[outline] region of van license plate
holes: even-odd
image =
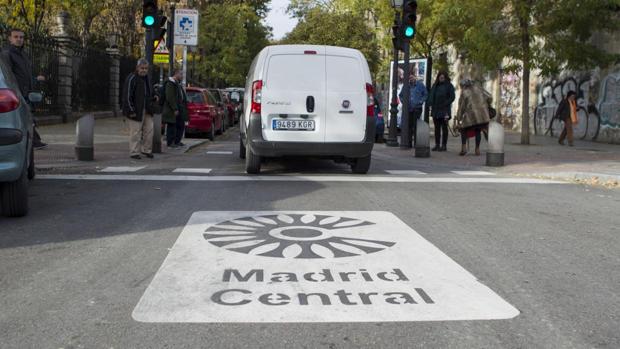
[[[272,130],[284,130],[305,131],[315,131],[315,120],[272,120]]]

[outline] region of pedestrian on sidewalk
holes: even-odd
[[[421,117],[424,103],[427,102],[428,92],[424,84],[420,81],[418,81],[415,72],[412,71],[409,77],[410,90],[408,111],[409,123],[410,137],[414,137],[416,132],[417,120]],[[404,97],[402,89],[399,95],[402,101]]]
[[[436,151],[447,151],[448,131],[448,123],[451,118],[451,112],[452,104],[455,99],[455,88],[449,80],[447,73],[442,71],[438,73],[436,80],[431,89],[428,99],[428,104],[431,109],[431,115],[433,119],[435,138],[435,147],[431,150]]]
[[[560,120],[564,121],[564,127],[558,141],[560,145],[565,145],[564,140],[568,138],[568,145],[572,147],[574,144],[573,129],[573,125],[578,124],[578,117],[577,113],[578,109],[576,102],[576,93],[573,91],[569,91],[566,97],[560,103],[556,112],[555,117]]]
[[[471,137],[475,137],[476,145],[475,154],[480,155],[481,132],[487,128],[490,121],[489,108],[492,102],[491,95],[482,88],[473,83],[470,79],[463,79],[460,83],[461,91],[456,118],[461,135],[462,149],[459,155],[463,156],[467,154],[467,140]]]
[[[189,116],[187,108],[187,95],[181,83],[183,76],[183,71],[180,69],[176,69],[172,77],[164,83],[165,99],[162,114],[162,119],[166,124],[166,139],[168,147],[173,148],[184,146],[182,140],[185,128],[185,123],[189,121]]]
[[[130,138],[129,143],[130,153],[130,157],[134,159],[141,159],[141,154],[149,158],[153,158],[152,150],[153,138],[153,108],[158,98],[153,92],[151,84],[148,77],[149,63],[146,59],[140,58],[137,63],[135,72],[130,74],[126,79],[123,90],[123,104],[122,102],[123,115],[128,118]]]
[[[10,67],[16,79],[21,94],[26,102],[32,106],[28,98],[28,94],[33,91],[33,86],[35,82],[45,81],[44,75],[38,75],[35,80],[33,77],[31,62],[24,52],[25,33],[22,29],[13,28],[9,30],[9,44],[2,52],[2,57]],[[33,115],[33,147],[36,149],[42,149],[49,146],[42,141],[37,129],[35,117]]]

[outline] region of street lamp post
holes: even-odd
[[[393,41],[393,55],[392,78],[392,97],[390,106],[389,133],[386,142],[386,146],[395,147],[399,146],[397,135],[398,100],[398,51],[399,53],[398,45],[399,37],[397,32]],[[398,9],[403,7],[403,0],[390,0],[391,4],[395,11],[394,25],[400,28],[400,21]]]

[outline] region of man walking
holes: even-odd
[[[130,157],[134,159],[141,159],[141,154],[149,158],[153,158],[152,150],[153,136],[153,101],[157,101],[157,96],[154,96],[151,84],[148,77],[149,62],[143,58],[137,61],[136,71],[128,76],[124,84],[123,93],[123,104],[122,102],[123,115],[128,118],[130,137],[129,143],[130,151]]]
[[[422,116],[423,106],[427,99],[428,92],[425,86],[421,81],[417,81],[416,77],[415,72],[412,71],[409,77],[410,90],[409,101],[409,112],[408,110],[410,137],[414,137],[417,126],[417,120]],[[401,100],[404,98],[402,91],[400,96]]]
[[[564,127],[558,141],[560,145],[565,145],[564,140],[568,139],[569,146],[574,146],[573,125],[578,124],[578,117],[577,112],[579,108],[576,103],[576,93],[573,91],[568,91],[566,98],[561,101],[556,112],[556,118],[564,122]]]
[[[164,84],[165,98],[162,113],[162,119],[166,124],[166,139],[168,148],[176,148],[185,145],[181,142],[185,128],[185,124],[189,119],[187,108],[187,96],[181,82],[183,78],[183,71],[179,69],[175,69],[173,76]]]
[[[21,93],[24,98],[29,104],[28,95],[33,89],[34,81],[32,71],[31,62],[25,54],[24,49],[25,34],[22,30],[13,28],[9,32],[9,44],[2,52],[3,59],[9,64],[16,79]],[[39,134],[37,130],[35,121],[33,117],[34,128],[33,141],[33,147],[36,149],[42,149],[48,146],[47,144],[42,142]],[[45,77],[38,75],[36,81],[44,81]]]

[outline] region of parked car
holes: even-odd
[[[227,91],[223,90],[218,90],[220,94],[223,101],[224,107],[225,105],[227,120],[227,126],[230,127],[234,126],[235,122],[236,122],[235,117],[235,106],[231,99],[230,100],[229,94]]]
[[[2,215],[10,217],[17,217],[26,215],[28,211],[28,192],[29,180],[33,179],[35,175],[34,157],[32,144],[33,136],[33,126],[30,108],[21,94],[12,72],[6,63],[0,58],[0,208]],[[41,93],[33,92],[27,96],[32,103],[39,103],[43,97]]]
[[[186,128],[186,136],[201,135],[206,135],[208,139],[213,141],[215,138],[216,130],[221,130],[222,124],[222,117],[217,112],[217,108],[215,100],[206,89],[194,87],[190,87],[186,89],[188,101],[189,122]]]
[[[208,89],[208,90],[213,97],[215,101],[218,114],[222,116],[225,121],[229,119],[228,115],[228,111],[225,102],[223,94],[221,90],[210,88],[212,89]],[[220,131],[222,131],[219,133],[223,133],[227,127],[228,123],[224,122]]]
[[[360,51],[348,48],[312,45],[283,45],[266,47],[256,56],[249,71],[246,86],[243,120],[240,125],[240,157],[245,159],[245,168],[248,173],[260,173],[262,158],[293,155],[300,156],[319,156],[349,163],[354,173],[367,173],[370,166],[372,149],[375,141],[374,92],[367,62]]]
[[[243,113],[243,106],[244,92],[243,88],[235,87],[227,88],[226,91],[228,94],[229,99],[230,99],[235,107],[234,109],[235,113],[235,123],[239,122],[241,118],[241,114]]]

